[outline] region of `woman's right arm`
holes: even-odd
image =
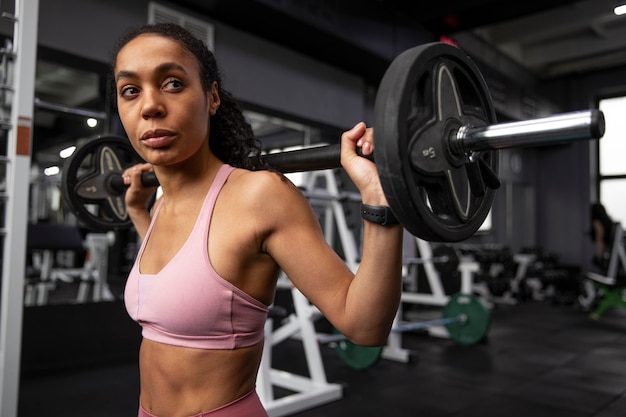
[[[141,177],[143,172],[152,171],[152,165],[147,163],[135,165],[125,170],[123,174],[123,179],[125,184],[129,185],[125,195],[125,200],[128,213],[135,228],[141,240],[143,240],[147,232],[151,220],[151,216],[147,208],[148,201],[154,194],[157,188],[153,187],[143,187]]]

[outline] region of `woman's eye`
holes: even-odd
[[[170,89],[178,90],[182,88],[183,87],[183,83],[180,80],[174,79],[170,80],[168,80],[165,84],[165,88]]]
[[[119,90],[119,95],[122,97],[129,97],[136,94],[138,92],[137,88],[130,86],[126,87],[124,87]]]

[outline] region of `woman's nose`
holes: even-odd
[[[159,92],[154,90],[148,89],[143,91],[142,115],[144,118],[161,117],[165,116],[165,107],[161,99]]]

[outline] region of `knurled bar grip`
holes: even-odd
[[[284,173],[312,171],[339,168],[340,166],[340,158],[341,148],[339,144],[335,144],[290,151],[273,153],[264,155],[263,160],[268,164],[277,170]]]

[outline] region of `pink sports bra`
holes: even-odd
[[[142,243],[126,284],[124,297],[126,308],[130,316],[142,326],[143,338],[166,344],[203,349],[232,349],[254,345],[264,338],[264,326],[268,311],[268,307],[218,275],[211,265],[208,253],[208,236],[210,223],[217,196],[234,168],[225,164],[219,170],[209,190],[190,236],[172,260],[158,274],[142,274],[139,270],[139,262],[163,202],[158,203],[145,238]]]

